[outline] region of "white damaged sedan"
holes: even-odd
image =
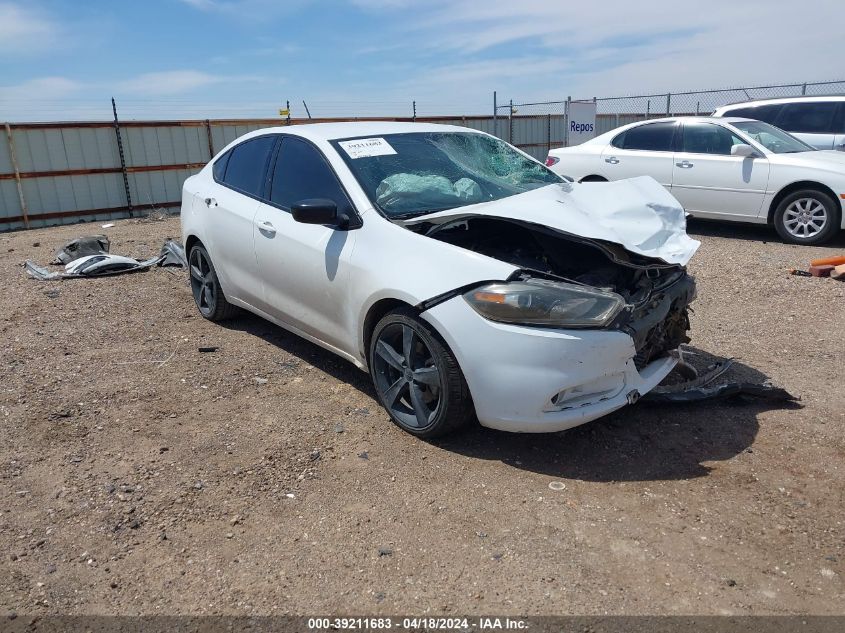
[[[202,316],[213,321],[229,318],[241,307],[328,349],[371,373],[378,399],[398,426],[419,437],[434,437],[456,429],[475,416],[483,426],[515,432],[552,432],[582,424],[632,403],[663,380],[678,360],[671,352],[688,339],[688,306],[695,296],[695,283],[684,267],[699,245],[686,234],[683,208],[663,187],[647,176],[597,187],[569,182],[502,140],[473,130],[451,126],[378,122],[317,124],[265,129],[237,138],[183,186],[182,227],[195,301]]]

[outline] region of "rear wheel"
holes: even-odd
[[[215,322],[229,319],[237,313],[238,309],[227,301],[221,287],[214,267],[208,253],[204,247],[198,244],[191,248],[188,259],[189,263],[190,281],[193,297],[200,313],[204,318]]]
[[[820,244],[832,238],[839,228],[840,216],[838,205],[831,197],[821,191],[809,189],[797,191],[788,195],[780,202],[774,215],[774,225],[780,237],[789,243],[811,245]]]
[[[370,370],[378,398],[396,425],[417,437],[432,438],[452,432],[465,425],[473,417],[473,406],[466,382],[455,358],[444,342],[431,327],[419,318],[412,309],[403,308],[389,313],[379,321],[372,334],[369,353]]]

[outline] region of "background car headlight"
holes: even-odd
[[[506,323],[553,326],[572,328],[602,327],[609,324],[624,307],[625,300],[615,293],[568,283],[539,280],[524,282],[498,283],[486,285],[469,291],[462,296],[478,313],[488,319]]]

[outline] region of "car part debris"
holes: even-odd
[[[734,382],[715,385],[710,384],[724,374],[734,364],[734,359],[729,358],[719,360],[710,365],[704,372],[691,379],[681,383],[658,386],[641,398],[645,401],[655,403],[684,403],[746,395],[774,401],[783,401],[794,402],[800,400],[782,388],[776,387],[767,382],[762,384],[745,382]],[[683,351],[679,348],[677,355],[679,359],[678,364],[689,368],[696,373],[683,359]],[[685,370],[682,375],[690,375]]]
[[[169,238],[162,247],[160,254],[161,260],[158,265],[161,266],[178,266],[187,269],[188,263],[183,246],[179,243]]]
[[[104,254],[109,253],[110,243],[109,238],[104,235],[95,235],[93,236],[86,236],[72,240],[66,244],[56,252],[54,261],[50,263],[66,265],[73,261],[86,256]]]
[[[210,346],[206,347],[198,347],[198,352],[203,353],[211,353],[216,352],[219,348],[215,346]]]
[[[103,236],[91,236],[72,241],[60,250],[56,256],[58,261],[77,253],[73,259],[65,263],[65,272],[53,272],[29,260],[25,261],[25,269],[28,275],[38,280],[46,281],[63,279],[108,276],[145,270],[155,266],[178,266],[187,269],[187,263],[182,246],[171,239],[165,242],[158,256],[147,260],[140,260],[108,253],[109,240]],[[94,249],[98,249],[97,253],[89,253]],[[77,254],[84,251],[84,255]]]
[[[25,263],[25,271],[33,278],[44,281],[75,278],[108,276],[145,270],[156,264],[161,260],[161,256],[145,261],[139,261],[131,258],[103,253],[98,255],[90,255],[73,261],[66,265],[64,272],[52,272],[28,260]]]
[[[751,396],[772,401],[796,402],[801,399],[794,396],[782,388],[776,387],[768,383],[761,384],[742,382],[735,382],[711,386],[694,388],[683,391],[673,392],[662,392],[655,390],[648,393],[643,399],[653,403],[686,403],[714,399],[724,399],[742,395]]]

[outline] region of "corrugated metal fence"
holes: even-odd
[[[149,121],[121,123],[117,131],[113,122],[5,124],[0,140],[0,231],[93,221],[105,221],[141,215],[155,209],[176,210],[180,204],[182,183],[228,143],[245,133],[266,127],[284,125],[286,120],[264,120]],[[493,133],[493,117],[428,118],[424,121],[461,125]],[[122,165],[118,143],[118,133],[122,144],[124,160]],[[304,119],[293,119],[290,124],[317,122]],[[534,155],[545,157],[546,145]]]

